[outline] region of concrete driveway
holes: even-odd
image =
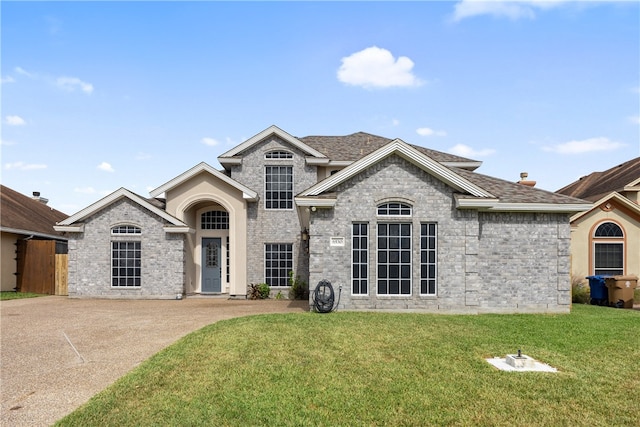
[[[1,338],[0,371],[1,412],[0,426],[48,426],[72,411],[146,359],[188,333],[219,320],[264,313],[304,312],[309,310],[308,301],[268,300],[251,301],[210,298],[189,298],[179,301],[163,300],[84,300],[53,296],[0,302],[1,322],[0,326]]]

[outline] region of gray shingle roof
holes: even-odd
[[[530,203],[553,204],[575,204],[588,203],[585,200],[531,187],[514,182],[508,181],[458,168],[450,168],[456,173],[478,186],[486,190],[495,196],[499,198],[501,203]]]
[[[342,136],[309,136],[297,138],[302,142],[325,155],[330,159],[334,161],[355,161],[382,147],[392,141],[391,139],[363,132],[358,132],[353,134]],[[451,162],[464,163],[475,162],[477,161],[411,144],[408,144],[434,160],[443,163]]]

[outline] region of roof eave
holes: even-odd
[[[8,227],[0,227],[0,231],[2,232],[22,235],[39,237],[40,238],[44,238],[58,240],[67,240],[65,237],[58,235],[51,234],[40,232],[28,230],[12,228]],[[57,230],[55,225],[53,227],[55,231],[63,231],[61,230]]]
[[[593,205],[589,204],[537,203],[509,203],[501,202],[497,199],[456,199],[456,207],[460,209],[476,209],[481,211],[502,212],[538,212],[561,213],[571,213],[587,211],[591,209]]]

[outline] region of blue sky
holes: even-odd
[[[609,168],[640,155],[640,6],[639,2],[494,1],[485,3],[467,0],[442,2],[1,2],[1,183],[27,195],[39,190],[53,208],[72,214],[122,186],[143,196],[203,160],[218,168],[217,156],[273,124],[295,136],[348,134],[363,131],[483,161],[478,172],[515,182],[523,170],[544,189],[554,191],[588,173]]]

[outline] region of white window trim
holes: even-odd
[[[263,245],[263,283],[267,283],[266,271],[267,267],[266,250],[266,245],[291,245],[291,252],[292,256],[291,261],[291,267],[287,273],[287,285],[281,286],[282,285],[273,286],[269,285],[271,289],[279,289],[281,290],[286,289],[290,289],[291,287],[288,283],[289,275],[289,271],[294,271],[294,261],[296,258],[296,245],[291,242],[265,242]]]

